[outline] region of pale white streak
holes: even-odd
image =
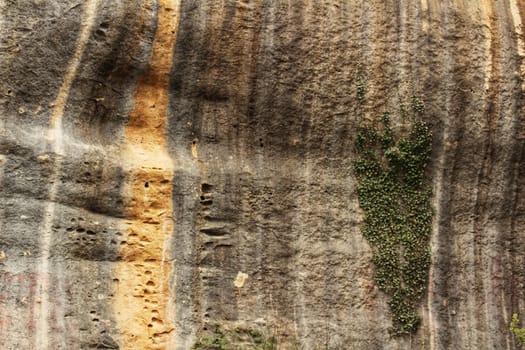
[[[431,253],[431,257],[432,261],[429,272],[428,293],[429,326],[430,350],[435,350],[437,347],[436,335],[439,325],[433,312],[435,302],[434,297],[436,293],[435,288],[435,282],[436,278],[441,278],[441,276],[436,276],[435,266],[440,246],[439,236],[440,234],[440,227],[439,222],[441,215],[441,207],[443,188],[443,182],[445,169],[445,156],[449,149],[449,127],[450,129],[448,114],[449,116],[451,94],[450,93],[450,79],[445,78],[448,82],[445,87],[445,111],[443,121],[443,126],[442,149],[438,153],[439,155],[434,166],[436,170],[433,181],[434,185],[433,194],[434,192],[433,206],[435,210],[435,214],[432,226],[432,233],[430,241]],[[450,47],[445,47],[444,51],[445,53],[444,67],[445,67],[444,75],[449,76],[451,69]],[[443,28],[447,29],[449,24],[448,13],[445,9],[444,14]]]
[[[433,312],[433,295],[434,291],[433,284],[433,265],[431,264],[429,271],[429,281],[427,295],[428,293],[427,302],[427,319],[429,336],[430,350],[435,350],[435,324],[434,320],[435,316]],[[428,35],[428,33],[430,26],[428,18],[429,18],[429,7],[428,0],[421,0],[420,14],[421,20],[421,29],[424,35]],[[435,199],[433,207],[437,209],[439,205],[440,198],[438,198],[438,193],[441,194],[441,189],[442,173],[439,173],[440,179],[438,180],[436,175],[435,182],[436,186],[434,190],[435,192]],[[439,227],[437,223],[437,214],[433,224],[433,228],[432,230],[433,234],[430,240],[430,246],[433,247],[435,243],[433,241],[437,239],[436,234],[438,231]],[[438,169],[442,169],[443,159],[441,158],[436,166]],[[431,256],[435,256],[434,251]]]
[[[50,186],[47,205],[45,209],[39,245],[41,252],[38,264],[38,271],[37,294],[35,309],[35,316],[37,320],[35,342],[35,348],[42,349],[50,349],[49,336],[50,331],[49,322],[50,312],[49,308],[50,302],[50,288],[49,269],[50,249],[53,236],[52,231],[52,224],[55,213],[56,204],[55,203],[60,175],[64,148],[62,122],[65,107],[73,81],[75,77],[95,19],[97,5],[99,0],[86,0],[84,4],[84,15],[80,26],[80,30],[75,49],[70,61],[69,66],[57,96],[53,104],[50,127],[48,134],[48,139],[55,157],[55,162],[53,172],[50,177]]]
[[[298,272],[295,278],[296,293],[294,311],[294,322],[295,334],[300,341],[302,347],[307,341],[308,335],[314,333],[308,328],[312,326],[307,321],[305,316],[307,312],[307,296],[305,289],[308,282],[308,274],[304,271],[304,267],[309,265],[305,257],[309,254],[296,254],[294,264]],[[304,158],[304,166],[303,171],[304,177],[304,181],[306,188],[311,188],[312,168],[308,147],[306,147],[306,154]],[[307,1],[304,10],[304,19],[305,23],[312,23],[312,13],[315,13],[314,2]],[[264,39],[266,48],[272,50],[275,46],[275,39],[273,31],[269,31],[269,35],[265,35]],[[302,247],[306,247],[310,246],[306,243],[304,234],[298,233],[295,247],[300,252]],[[309,121],[308,125],[315,125],[314,117],[315,113],[303,113],[300,121],[304,122],[304,119],[309,117]],[[273,6],[270,6],[272,9],[269,17],[273,26],[278,24],[278,16],[273,9]],[[308,128],[305,137],[305,144],[311,143],[311,132],[313,128]],[[299,211],[299,217],[297,221],[300,223],[309,222],[303,216],[305,215],[303,211]],[[300,230],[302,226],[297,226]]]
[[[428,0],[421,0],[421,8],[420,10],[422,14],[427,14],[429,10]],[[427,33],[429,29],[429,25],[428,21],[423,18],[422,19],[422,29],[423,33]]]
[[[509,319],[507,311],[505,307],[505,293],[504,288],[501,288],[500,291],[501,291],[500,295],[501,299],[502,311],[503,318],[507,324],[510,324],[510,319]],[[505,337],[506,345],[506,349],[511,349],[510,337],[509,335],[511,334],[507,334]],[[506,253],[506,254],[508,258],[508,250]]]
[[[484,72],[485,70],[484,79],[484,93],[488,92],[490,85],[490,79],[491,81],[493,67],[492,62],[493,61],[492,56],[491,48],[492,38],[492,33],[490,25],[490,21],[491,11],[489,11],[483,16],[482,20],[486,23],[489,23],[488,25],[484,25],[483,27],[486,40],[485,39],[484,55],[485,59],[484,60]]]
[[[164,271],[166,267],[166,259],[168,264],[167,268],[170,269],[171,260],[166,258],[167,255],[169,255],[169,248],[172,242],[171,228],[173,226],[171,217],[164,220],[162,226],[162,233],[163,237],[169,237],[164,240],[162,249],[161,268],[161,276],[164,276],[165,272]],[[171,288],[168,285],[168,299],[166,303],[166,318],[172,322],[174,322],[175,318],[175,307],[170,307],[171,305],[175,305],[176,301],[175,291],[175,287]],[[169,349],[175,349],[176,345],[176,341],[175,337],[169,337],[169,338],[165,346]],[[161,294],[164,289],[164,283],[169,283],[169,281],[171,273],[169,271],[167,282],[161,277],[159,292],[160,290]]]
[[[428,0],[421,0],[421,12],[427,12],[429,9]]]
[[[433,276],[432,263],[429,269],[429,280],[427,292],[427,305],[426,309],[429,339],[429,345],[431,350],[435,349],[435,332],[436,332],[434,319],[435,317],[432,306],[434,290],[432,280]],[[421,0],[421,5],[417,17],[420,22],[420,26],[422,33],[421,35],[428,35],[430,26],[429,19],[429,7],[428,0]],[[433,223],[433,227],[432,231],[434,234],[430,239],[429,243],[432,248],[432,239],[437,237],[435,234],[438,229],[437,220],[435,219]],[[417,48],[418,34],[414,33],[414,47],[413,52],[417,52],[418,46]],[[438,185],[437,181],[435,191],[441,191],[441,178]],[[433,207],[437,208],[439,204],[439,198],[436,198]],[[440,159],[441,163],[437,165],[439,170],[442,165],[444,159]],[[431,256],[435,256],[433,252]]]
[[[459,238],[456,246],[457,252],[455,253],[463,259],[464,268],[462,277],[458,284],[459,289],[467,293],[464,301],[459,304],[457,313],[465,318],[467,331],[461,334],[461,342],[465,342],[469,348],[476,348],[480,341],[478,329],[480,327],[481,319],[480,321],[481,310],[475,305],[477,301],[474,296],[477,283],[476,278],[476,248],[479,244],[476,240],[476,236],[477,232],[475,228],[476,222],[476,218],[469,218],[469,224],[465,234],[466,239],[469,243],[465,245],[465,240]],[[478,183],[474,186],[475,190],[470,193],[469,205],[477,205],[479,197],[481,191],[478,178]],[[447,91],[454,91],[458,86],[447,87]],[[471,312],[471,310],[477,310],[480,312]]]
[[[4,166],[7,161],[6,157],[4,155],[0,154],[0,186],[3,182],[4,170]],[[5,137],[6,129],[5,124],[5,120],[0,114],[0,136],[1,138]],[[0,30],[4,29],[5,27],[5,16],[1,10],[0,12]],[[5,1],[0,1],[0,8],[4,8],[6,6]],[[3,213],[3,209],[0,209],[0,219],[1,221],[4,217]],[[1,318],[0,321],[1,323]]]
[[[520,55],[524,55],[525,51],[523,39],[522,25],[522,21],[518,5],[517,0],[510,0],[510,7],[514,25],[515,26],[515,30],[517,34],[518,48],[518,52]]]
[[[521,58],[525,58],[525,46],[524,39],[523,34],[524,36],[522,25],[522,20],[518,4],[518,0],[510,0],[510,5],[511,13],[513,20],[517,39],[517,43],[518,53]],[[525,63],[525,59],[523,59],[521,64],[520,71],[521,77],[524,78],[522,81],[522,91],[525,91]]]
[[[6,30],[7,29],[5,25],[5,19],[6,15],[4,12],[6,11],[0,11],[0,32],[1,30],[4,34]],[[3,9],[7,6],[5,1],[4,0],[0,0],[0,8]],[[0,121],[1,125],[0,131],[2,131],[5,123],[4,121]]]
[[[478,12],[482,23],[484,23],[483,28],[485,41],[483,50],[484,63],[483,67],[484,81],[484,86],[483,94],[487,97],[486,104],[490,104],[489,98],[493,98],[488,95],[490,88],[490,83],[494,74],[498,74],[495,72],[494,59],[492,50],[493,40],[491,22],[493,7],[489,4],[478,2]],[[489,309],[490,303],[490,288],[488,279],[483,279],[482,284],[484,289],[485,305],[485,321],[490,331],[490,316],[491,314]],[[484,335],[483,341],[488,347],[492,347],[492,340],[489,336],[488,340]],[[487,265],[487,270],[490,274],[491,269],[490,259]],[[468,309],[470,310],[474,304],[470,303]],[[479,195],[479,190],[475,200],[478,201]],[[482,127],[480,120],[479,127]],[[472,228],[474,234],[475,227]],[[470,315],[475,313],[469,312]],[[473,252],[474,256],[477,252]],[[481,264],[484,265],[485,261]]]
[[[511,13],[516,34],[518,55],[522,58],[519,75],[523,78],[521,87],[522,91],[525,91],[525,48],[523,28],[523,24],[520,11],[519,9],[518,0],[509,0]],[[502,288],[501,292],[502,306],[502,311],[503,317],[506,322],[510,322],[510,316],[508,315],[505,303],[504,291]],[[507,349],[511,349],[510,338],[507,334],[506,340]],[[507,250],[507,262],[509,259],[509,254]]]
[[[397,28],[399,32],[399,42],[397,43],[398,47],[397,61],[399,65],[395,72],[402,83],[408,81],[408,76],[407,67],[410,63],[410,59],[407,52],[408,43],[407,12],[407,6],[404,0],[398,0],[398,5],[400,9],[399,14],[399,27]]]
[[[160,270],[160,275],[164,277],[164,272],[166,265],[166,256],[168,253],[169,246],[171,245],[171,227],[172,225],[171,218],[162,219],[162,226],[161,233],[162,237],[170,237],[162,242],[162,252]],[[160,281],[160,286],[159,291],[162,291],[164,288],[164,284],[166,281],[162,278]]]

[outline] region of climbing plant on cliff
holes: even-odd
[[[385,113],[374,122],[365,122],[360,126],[355,142],[358,158],[354,163],[354,171],[358,181],[357,193],[360,205],[365,214],[365,222],[362,232],[372,247],[375,270],[375,280],[379,289],[390,296],[389,305],[391,310],[393,327],[390,332],[394,335],[404,335],[413,333],[417,330],[420,320],[417,310],[420,301],[425,292],[430,261],[429,242],[432,218],[430,179],[426,178],[426,168],[430,159],[432,142],[432,133],[427,124],[420,119],[424,108],[419,98],[412,98],[413,117],[408,124],[408,131],[396,135],[392,127],[389,113]]]
[[[213,334],[211,336],[198,338],[194,345],[192,346],[191,350],[219,350],[242,349],[265,350],[273,350],[277,349],[277,343],[275,337],[267,335],[261,331],[256,329],[237,327],[233,329],[223,328],[220,324],[216,324]]]
[[[525,348],[525,328],[521,328],[519,327],[520,321],[518,317],[518,314],[514,313],[512,317],[512,321],[510,325],[510,330],[514,336],[516,340],[516,343],[518,347]]]

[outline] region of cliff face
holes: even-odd
[[[290,2],[157,0],[14,1],[0,0],[0,349],[187,349],[218,324],[225,330],[254,329],[275,336],[281,349],[515,349],[515,343],[508,330],[512,312],[525,314],[525,52],[524,39],[525,2],[518,0],[490,1],[294,1]],[[359,78],[367,79],[366,109],[370,116],[397,109],[414,92],[427,104],[424,118],[433,130],[433,154],[427,177],[432,180],[434,216],[431,243],[432,258],[427,293],[420,306],[421,327],[413,337],[391,338],[388,299],[375,285],[371,248],[360,232],[364,216],[359,206],[352,163],[356,158],[354,143],[358,122],[356,87]]]

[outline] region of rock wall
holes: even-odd
[[[276,337],[280,349],[513,349],[517,347],[508,329],[513,312],[525,314],[525,57],[524,34],[525,3],[521,0],[322,1],[174,0],[0,1],[0,345],[1,349],[187,349],[219,323],[224,329],[258,329]],[[428,173],[433,185],[435,214],[431,241],[432,259],[427,295],[421,304],[422,326],[413,337],[391,338],[388,298],[375,287],[371,248],[360,232],[364,218],[358,204],[352,163],[355,158],[354,140],[358,120],[356,90],[358,78],[367,78],[366,108],[371,116],[387,110],[396,112],[409,95],[416,92],[426,103],[425,119],[434,131],[433,158]]]

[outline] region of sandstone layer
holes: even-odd
[[[275,336],[279,349],[516,349],[509,327],[513,313],[525,314],[525,4],[523,0],[318,1],[182,0],[30,0],[22,1],[0,0],[0,313],[0,349],[188,349],[218,324],[225,329],[254,329]],[[359,116],[356,96],[359,79],[367,80],[366,110],[370,116],[397,109],[414,92],[426,103],[425,119],[433,131],[433,152],[428,174],[433,190],[432,261],[426,296],[421,302],[422,325],[412,337],[390,337],[388,298],[375,286],[371,247],[361,234],[364,214],[359,207],[352,164],[356,157],[354,145]],[[402,119],[394,116],[393,122],[399,129]]]

